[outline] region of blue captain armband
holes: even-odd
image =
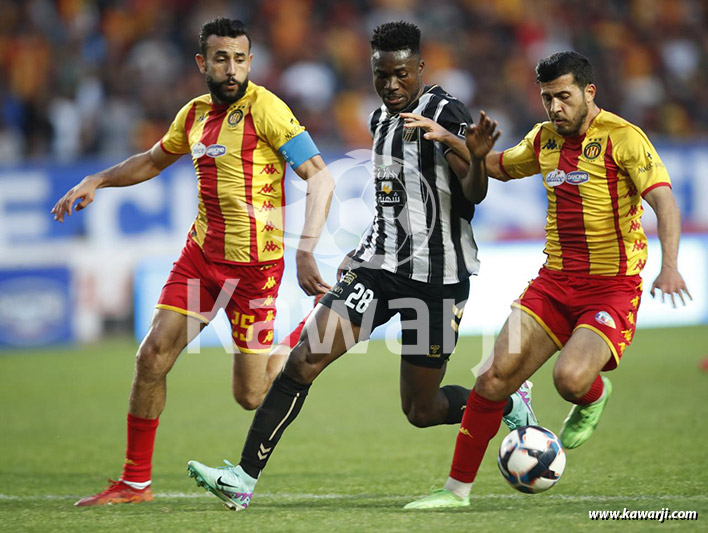
[[[314,142],[307,131],[303,131],[280,147],[279,151],[290,165],[293,169],[297,169],[300,165],[312,157],[320,153]]]

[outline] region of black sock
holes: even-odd
[[[253,420],[245,443],[242,452],[240,465],[247,474],[257,479],[260,473],[265,466],[276,445],[287,427],[297,416],[301,409],[311,385],[304,385],[297,382],[282,372],[275,380],[270,390],[257,410]]]
[[[444,424],[459,424],[462,420],[468,397],[471,391],[470,390],[458,385],[446,385],[440,389],[446,397],[449,405],[446,417]]]
[[[507,402],[503,412],[503,416],[505,416],[509,415],[513,408],[513,401],[511,397],[511,396],[507,398]]]

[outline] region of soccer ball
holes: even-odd
[[[557,436],[548,429],[537,426],[529,426],[515,429],[507,435],[502,442],[498,454],[498,466],[503,476],[513,488],[525,493],[537,493],[545,491],[555,485],[560,478],[565,468],[566,458],[564,450]]]

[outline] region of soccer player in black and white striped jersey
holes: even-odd
[[[380,25],[373,33],[371,60],[375,88],[384,104],[369,117],[374,146],[372,155],[376,192],[376,212],[372,225],[359,244],[340,267],[338,282],[321,300],[308,319],[285,367],[255,414],[238,466],[211,468],[192,460],[188,466],[189,474],[233,509],[247,508],[257,479],[281,436],[300,411],[312,382],[322,370],[357,343],[368,338],[372,330],[399,313],[402,321],[401,403],[408,420],[417,427],[460,423],[470,390],[453,384],[440,387],[448,359],[457,341],[459,324],[469,292],[469,277],[478,271],[477,251],[470,224],[475,206],[486,196],[486,179],[474,184],[474,176],[487,176],[484,168],[469,173],[470,154],[464,139],[472,120],[465,106],[438,86],[424,86],[422,79],[424,64],[420,56],[420,29],[406,21]],[[505,419],[510,428],[537,424],[530,405],[529,388],[526,384],[508,400]],[[480,126],[496,140],[495,126],[482,114]]]

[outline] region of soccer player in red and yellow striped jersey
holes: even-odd
[[[677,267],[680,215],[671,191],[670,179],[658,154],[641,129],[596,105],[592,69],[587,59],[574,52],[560,52],[540,61],[535,71],[549,121],[539,124],[516,146],[501,153],[490,151],[499,136],[496,126],[483,112],[479,124],[468,128],[466,141],[471,157],[470,174],[491,176],[502,181],[540,174],[548,201],[545,250],[547,261],[516,303],[496,342],[491,367],[478,377],[468,400],[456,444],[450,475],[444,489],[405,506],[409,508],[434,509],[469,505],[469,493],[485,451],[500,426],[506,396],[524,382],[557,351],[561,350],[553,372],[555,386],[562,397],[574,405],[559,435],[566,449],[582,445],[594,431],[611,391],[611,384],[599,371],[615,369],[622,354],[633,338],[641,292],[641,271],[647,259],[647,240],[640,222],[643,198],[657,214],[659,238],[662,250],[662,269],[652,286],[652,296],[655,290],[683,300],[684,293],[690,297]]]
[[[210,92],[191,101],[180,110],[165,136],[148,151],[86,178],[64,195],[51,211],[60,222],[78,200],[77,211],[91,204],[97,188],[127,186],[146,181],[187,153],[191,155],[198,181],[198,214],[181,255],[175,264],[163,289],[149,332],[138,350],[128,416],[128,440],[124,470],[120,480],[101,493],[80,500],[76,505],[83,506],[146,501],[153,499],[150,488],[153,450],[158,418],[164,408],[166,396],[166,376],[185,347],[223,306],[232,325],[234,349],[233,372],[233,394],[242,407],[256,409],[285,360],[284,356],[258,357],[253,354],[268,354],[273,344],[274,303],[283,271],[284,164],[289,163],[299,177],[307,181],[306,218],[297,253],[298,281],[308,295],[322,294],[330,288],[321,278],[312,253],[326,219],[334,182],[308,133],[279,98],[264,88],[248,81],[252,60],[250,36],[241,21],[221,18],[205,23],[200,32],[200,52],[195,59]]]

